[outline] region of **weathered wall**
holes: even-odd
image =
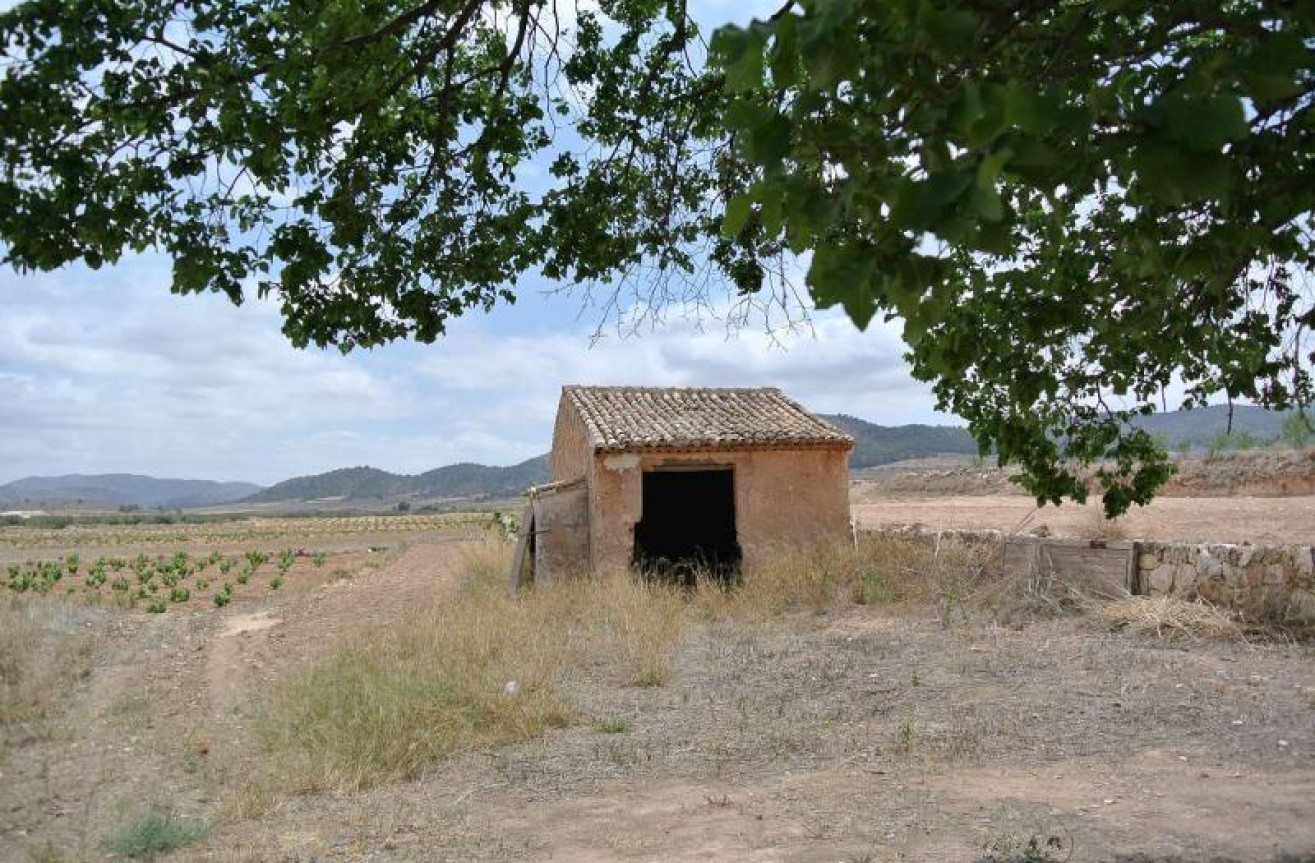
[[[1266,546],[1215,544],[1190,545],[1145,542],[1138,544],[1137,568],[1142,592],[1152,595],[1168,595],[1187,599],[1202,598],[1213,603],[1236,609],[1253,618],[1278,617],[1315,621],[1315,548],[1308,546]]]
[[[531,501],[534,515],[534,570],[536,579],[545,580],[582,574],[588,567],[588,496],[586,483],[581,482],[563,487],[552,487],[533,494]]]
[[[665,464],[704,464],[731,465],[735,472],[736,520],[738,539],[747,566],[759,561],[775,547],[846,539],[850,534],[847,450],[804,449],[744,451],[595,455],[590,484],[591,563],[595,574],[629,568],[633,552],[634,525],[642,518],[642,473]]]
[[[1187,600],[1200,598],[1220,606],[1233,609],[1252,619],[1276,619],[1315,623],[1315,548],[1308,546],[1275,546],[1082,540],[1002,534],[998,531],[890,529],[869,533],[891,533],[933,541],[939,536],[954,536],[970,542],[998,544],[1001,565],[1008,570],[1039,569],[1097,596],[1126,592],[1154,596],[1172,596]]]
[[[564,482],[587,476],[591,465],[591,454],[586,427],[578,412],[562,397],[555,422],[550,462],[552,482]]]

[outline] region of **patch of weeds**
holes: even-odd
[[[1072,849],[1060,836],[1049,834],[1043,835],[1033,834],[1025,840],[1008,835],[995,838],[986,846],[984,856],[978,859],[978,863],[1063,863],[1071,858]]]
[[[901,754],[910,754],[913,749],[916,736],[912,719],[905,719],[896,730],[892,746],[895,751]]]
[[[864,605],[886,603],[891,602],[894,596],[889,579],[885,572],[868,570],[862,572],[855,586],[853,600],[855,604]]]
[[[733,804],[728,795],[723,794],[719,796],[708,795],[705,798],[707,805],[713,808],[728,808]]]
[[[30,863],[65,863],[68,859],[50,843],[39,846],[32,846],[27,849],[27,856]]]
[[[597,720],[593,725],[593,729],[601,733],[612,734],[627,733],[631,731],[633,726],[630,719],[623,717],[610,717]]]
[[[107,834],[102,843],[104,848],[111,853],[131,859],[152,860],[158,856],[204,839],[208,835],[209,829],[203,822],[178,816],[170,811],[153,808],[144,812]]]

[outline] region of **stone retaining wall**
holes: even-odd
[[[1251,619],[1315,623],[1315,546],[1273,546],[1089,540],[1047,538],[990,531],[930,531],[914,528],[895,528],[871,533],[892,533],[917,538],[953,537],[966,542],[999,544],[1001,566],[1008,569],[1042,569],[1085,593],[1106,596],[1127,593],[1154,596],[1171,596],[1187,600],[1201,599],[1237,611]]]
[[[1144,542],[1136,544],[1137,554],[1138,592],[1150,595],[1168,595],[1190,600],[1199,597],[1215,604],[1235,609],[1252,618],[1315,620],[1315,549],[1309,546],[1266,546],[1219,544],[1184,544]]]

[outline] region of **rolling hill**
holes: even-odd
[[[511,466],[499,467],[470,463],[461,463],[442,467],[416,475],[395,474],[371,467],[344,468],[313,476],[299,477],[281,482],[248,497],[242,502],[265,503],[330,499],[364,499],[394,497],[451,498],[491,498],[517,495],[533,484],[547,482],[549,475],[548,458],[545,454]]]
[[[883,426],[844,414],[831,415],[823,414],[819,416],[855,438],[855,445],[849,462],[852,469],[871,467],[909,459],[944,454],[977,454],[977,445],[965,427],[923,425]]]
[[[131,474],[74,475],[59,476],[35,476],[0,485],[0,503],[8,505],[40,505],[81,503],[171,509],[223,504],[240,499],[260,490],[261,486],[243,482],[219,482],[208,480],[165,479]]]
[[[548,454],[505,467],[468,463],[449,465],[415,475],[397,474],[371,467],[343,468],[316,475],[291,478],[265,489],[251,483],[167,479],[125,474],[30,477],[0,486],[0,504],[26,506],[80,502],[119,506],[185,508],[237,503],[303,502],[332,499],[358,501],[406,498],[445,499],[482,499],[511,497],[549,478]],[[947,454],[976,455],[977,445],[965,427],[942,425],[884,426],[844,414],[819,415],[856,438],[850,467],[856,470],[916,458]],[[1228,425],[1228,409],[1222,405],[1192,411],[1155,414],[1137,420],[1136,425],[1162,437],[1174,449],[1185,439],[1198,449],[1205,446]],[[1234,407],[1233,430],[1249,434],[1262,443],[1278,436],[1285,415],[1251,406]]]
[[[1133,424],[1165,439],[1171,448],[1181,441],[1190,440],[1194,447],[1204,447],[1214,438],[1228,429],[1228,408],[1222,404],[1193,410],[1151,414],[1137,419]],[[1232,429],[1235,434],[1244,432],[1253,436],[1260,442],[1266,442],[1280,436],[1287,414],[1254,406],[1236,405],[1233,409]]]

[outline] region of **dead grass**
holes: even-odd
[[[0,746],[10,730],[22,725],[35,732],[34,726],[49,718],[57,705],[90,668],[95,645],[94,633],[86,626],[91,612],[56,598],[9,595],[0,599]]]
[[[1202,600],[1186,601],[1170,597],[1151,597],[1132,596],[1096,606],[1095,611],[1111,628],[1172,639],[1238,639],[1244,634],[1234,614]]]
[[[970,604],[997,578],[991,571],[995,548],[950,537],[931,538],[911,537],[895,533],[864,534],[854,546],[842,545],[780,549],[762,563],[746,568],[739,584],[728,590],[713,579],[700,579],[696,605],[710,615],[746,619],[767,619],[794,612],[823,613],[840,605],[919,604],[935,603],[945,622],[963,615]]]
[[[325,660],[286,678],[261,704],[259,729],[265,743],[299,785],[312,788],[363,787],[386,779],[413,777],[443,754],[525,739],[571,722],[575,713],[558,692],[560,676],[585,663],[604,665],[632,686],[659,686],[670,677],[670,651],[681,627],[683,600],[674,589],[645,584],[627,577],[567,581],[508,598],[503,588],[509,555],[506,544],[490,542],[469,550],[464,561],[465,581],[455,596],[444,597],[397,620],[386,631],[357,636]]]
[[[1049,615],[1074,607],[1051,586],[997,571],[995,545],[948,537],[914,537],[895,533],[865,536],[854,546],[784,549],[744,571],[738,584],[728,585],[701,577],[693,591],[624,574],[598,579],[563,579],[508,597],[504,588],[510,546],[493,540],[466,551],[461,589],[351,639],[326,659],[294,671],[260,700],[258,729],[280,772],[302,788],[356,788],[420,774],[444,755],[528,739],[577,720],[581,714],[567,695],[571,679],[584,675],[629,687],[659,687],[671,681],[673,654],[688,627],[721,621],[748,625],[800,615],[816,617],[852,605],[933,606],[947,627],[980,615],[992,618],[1023,613]]]
[[[1087,507],[1085,518],[1086,523],[1080,531],[1081,538],[1095,540],[1115,541],[1127,539],[1128,533],[1125,525],[1118,518],[1108,518],[1105,513],[1097,498],[1095,503]]]

